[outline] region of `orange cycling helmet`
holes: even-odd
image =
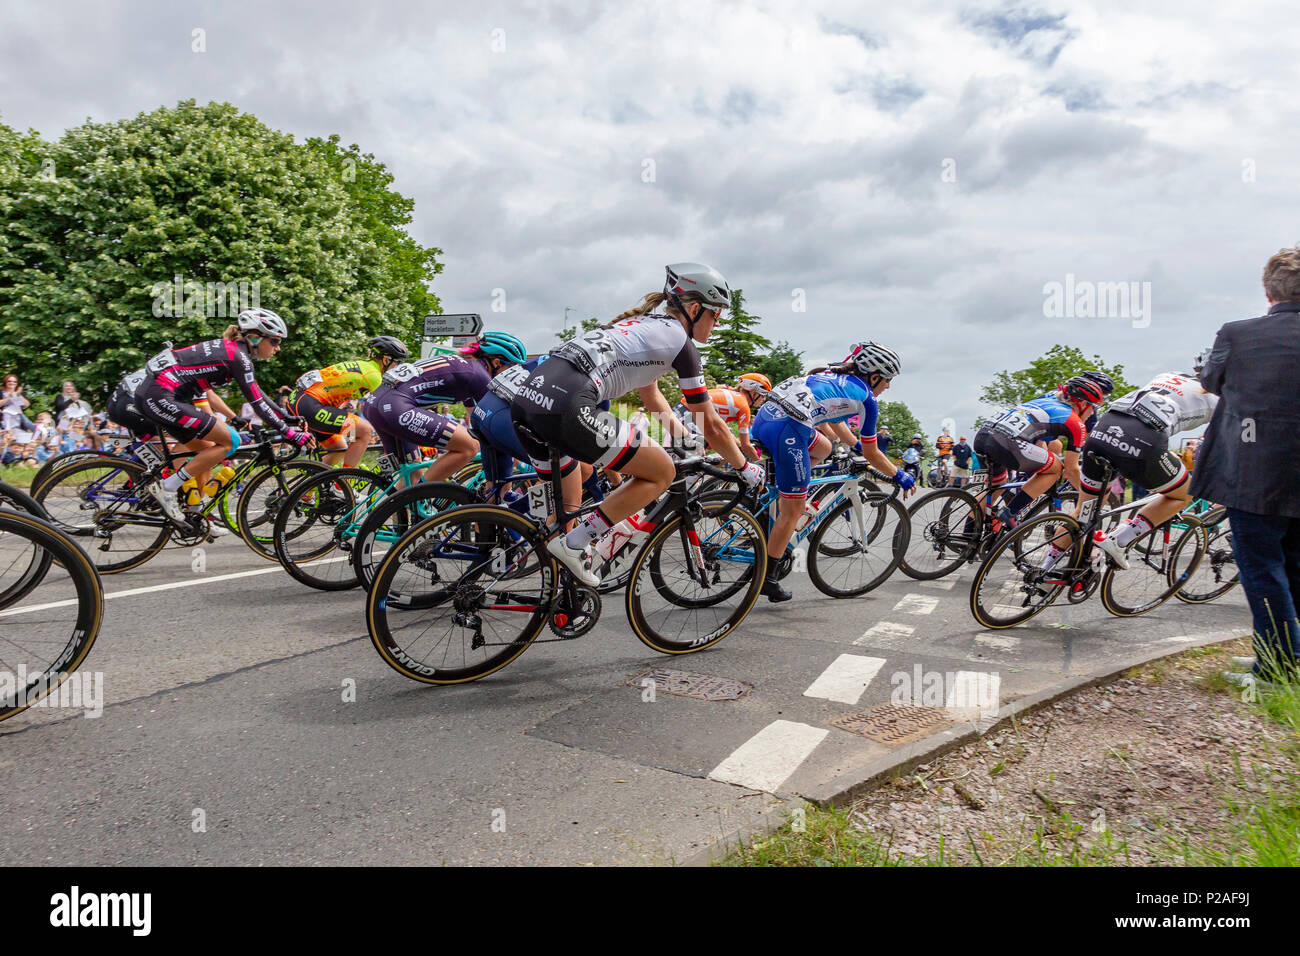
[[[742,390],[749,391],[754,391],[764,395],[768,394],[773,389],[770,381],[764,374],[753,372],[741,375],[738,380],[737,387]]]

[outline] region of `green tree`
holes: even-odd
[[[274,309],[289,323],[290,336],[277,358],[259,364],[259,378],[268,389],[308,369],[360,353],[368,336],[383,333],[418,339],[421,317],[440,306],[427,285],[439,271],[438,250],[421,247],[403,231],[411,212],[410,201],[391,190],[392,176],[368,154],[339,148],[335,139],[300,144],[228,104],[197,105],[192,100],[114,123],[89,123],[67,130],[55,143],[0,131],[0,204],[0,366],[22,368],[24,377],[52,393],[62,379],[72,377],[86,399],[98,405],[121,377],[171,341],[179,346],[218,336],[246,303]]]
[[[1123,380],[1123,365],[1107,366],[1096,353],[1090,361],[1079,348],[1057,344],[1024,369],[998,372],[991,383],[985,386],[980,395],[981,402],[998,410],[1027,401],[1055,388],[1080,372],[1091,370],[1106,372],[1114,381],[1116,398],[1136,387]]]
[[[563,344],[573,340],[579,331],[586,332],[591,330],[603,324],[602,320],[595,317],[582,320],[580,331],[577,325],[571,328],[567,326],[555,335]]]
[[[707,371],[718,381],[732,382],[741,374],[751,371],[760,366],[760,354],[771,349],[770,341],[753,330],[763,319],[747,312],[744,307],[744,295],[740,288],[731,291],[731,305],[726,315],[717,325],[707,345],[701,349]]]
[[[795,352],[786,341],[781,341],[774,346],[767,355],[760,359],[758,369],[776,385],[789,378],[802,375],[804,370],[800,352]]]
[[[933,451],[919,421],[904,402],[879,401],[878,427],[888,427],[892,438],[887,454],[892,458],[899,458],[915,434],[921,433],[927,449],[927,455],[933,455]]]

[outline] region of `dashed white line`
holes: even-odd
[[[1011,649],[1019,646],[1021,639],[1017,636],[989,634],[980,634],[975,639],[975,644],[998,649]]]
[[[914,634],[915,628],[909,625],[890,622],[880,622],[874,625],[853,642],[857,646],[876,644],[881,644],[887,646],[899,646]]]
[[[956,585],[960,575],[954,574],[946,577],[934,580],[925,580],[915,582],[919,586],[943,590],[950,590]]]
[[[766,792],[777,792],[781,786],[825,737],[830,731],[826,728],[818,728],[792,721],[776,720],[760,731],[743,744],[709,773],[708,778]]]
[[[851,704],[856,704],[866,688],[886,663],[886,659],[852,654],[840,654],[804,692],[804,696],[820,698]]]
[[[939,602],[939,598],[917,594],[907,594],[896,604],[893,610],[918,615],[933,613]]]

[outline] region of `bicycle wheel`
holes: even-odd
[[[0,482],[0,507],[4,507],[29,514],[43,519],[47,517],[43,507],[27,492],[17,487],[4,482]]]
[[[37,547],[28,550],[26,567],[20,566],[21,562],[17,556],[6,566],[0,579],[0,610],[18,601],[36,587],[47,572],[53,558],[48,550]],[[43,519],[47,518],[43,508],[20,489],[0,481],[0,508],[9,509]]]
[[[899,567],[905,575],[918,580],[931,580],[944,577],[975,555],[982,537],[985,518],[976,498],[962,489],[949,488],[936,491],[914,502],[907,510],[911,530],[907,551]]]
[[[1064,588],[1069,571],[1079,566],[1084,540],[1083,530],[1074,518],[1061,514],[1047,514],[1024,522],[996,542],[977,570],[970,592],[970,607],[975,620],[985,628],[1000,629],[1026,622],[1052,603]],[[1047,534],[1043,526],[1055,526],[1054,536],[1064,545],[1064,552],[1053,562],[1049,548],[1053,536]]]
[[[492,506],[471,506],[439,514],[420,523],[383,557],[366,601],[367,626],[374,647],[387,664],[410,679],[432,684],[454,684],[480,679],[509,664],[533,642],[547,621],[558,572],[539,534],[527,520],[509,510]],[[534,569],[521,576],[520,568]]]
[[[250,475],[240,488],[237,516],[237,529],[243,539],[255,553],[271,561],[277,561],[274,544],[274,522],[280,506],[288,497],[289,487],[306,478],[330,470],[328,466],[313,460],[300,458],[282,462],[278,462]]]
[[[452,508],[476,503],[474,493],[451,482],[432,482],[421,484],[390,494],[377,503],[364,518],[356,532],[351,554],[351,570],[358,583],[363,587],[369,588],[374,579],[377,567],[389,549],[420,521]]]
[[[233,534],[239,534],[238,515],[238,503],[243,488],[247,483],[247,479],[231,482],[220,492],[215,511],[226,528]],[[239,448],[227,461],[237,472],[244,462],[257,456],[257,450],[250,448]],[[250,470],[249,477],[256,473]]]
[[[107,455],[100,452],[88,450],[82,450],[65,453],[52,457],[41,466],[31,480],[28,487],[28,491],[34,498],[39,489],[46,484],[52,475],[66,467],[79,461],[102,457],[118,457],[114,455]]]
[[[272,535],[276,555],[283,567],[299,582],[320,590],[346,590],[358,586],[359,581],[353,570],[351,560],[359,527],[382,497],[387,486],[387,480],[368,470],[343,468],[309,476],[294,484],[277,512]],[[339,555],[326,557],[337,550]]]
[[[92,563],[70,538],[40,519],[16,511],[0,510],[0,591],[10,596],[0,609],[0,721],[13,716],[57,689],[82,663],[97,638],[103,614],[103,591]],[[42,577],[22,588],[16,588],[14,579],[28,575],[33,564],[44,564]],[[90,702],[83,693],[73,705],[84,708]],[[94,699],[101,700],[97,685]]]
[[[807,566],[811,582],[823,593],[836,598],[856,597],[873,590],[889,578],[906,554],[910,533],[907,511],[893,495],[876,494],[861,495],[861,527],[851,500],[843,500],[821,519],[809,540]]]
[[[87,553],[100,574],[112,574],[128,570],[147,562],[164,547],[172,529],[154,498],[143,489],[144,465],[125,459],[101,456],[74,462],[53,474],[40,490],[37,500],[45,509],[52,524],[62,533],[85,543]]]
[[[668,654],[690,653],[712,646],[727,636],[744,620],[757,601],[766,569],[766,537],[755,517],[738,507],[727,513],[705,513],[697,523],[689,513],[674,515],[661,523],[646,539],[635,562],[626,592],[626,613],[633,630],[642,642],[656,651]],[[709,552],[702,547],[700,531],[713,542]]]
[[[1199,520],[1189,515],[1180,515],[1176,519],[1183,527],[1166,522],[1136,539],[1126,548],[1129,568],[1123,571],[1111,562],[1102,579],[1101,596],[1103,606],[1113,615],[1127,617],[1145,614],[1164,603],[1187,582],[1195,571],[1205,550],[1207,535],[1204,527]]]
[[[1232,534],[1225,507],[1218,506],[1205,513],[1202,521],[1207,531],[1207,545],[1200,564],[1184,585],[1175,594],[1176,598],[1186,603],[1198,604],[1213,601],[1235,587],[1238,582],[1238,572],[1232,542]]]

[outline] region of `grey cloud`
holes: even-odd
[[[1017,56],[1044,66],[1052,66],[1065,46],[1078,34],[1065,24],[1066,14],[1052,14],[1020,5],[1011,4],[997,10],[968,10],[963,12],[962,21],[972,30],[1001,42],[1013,50]]]

